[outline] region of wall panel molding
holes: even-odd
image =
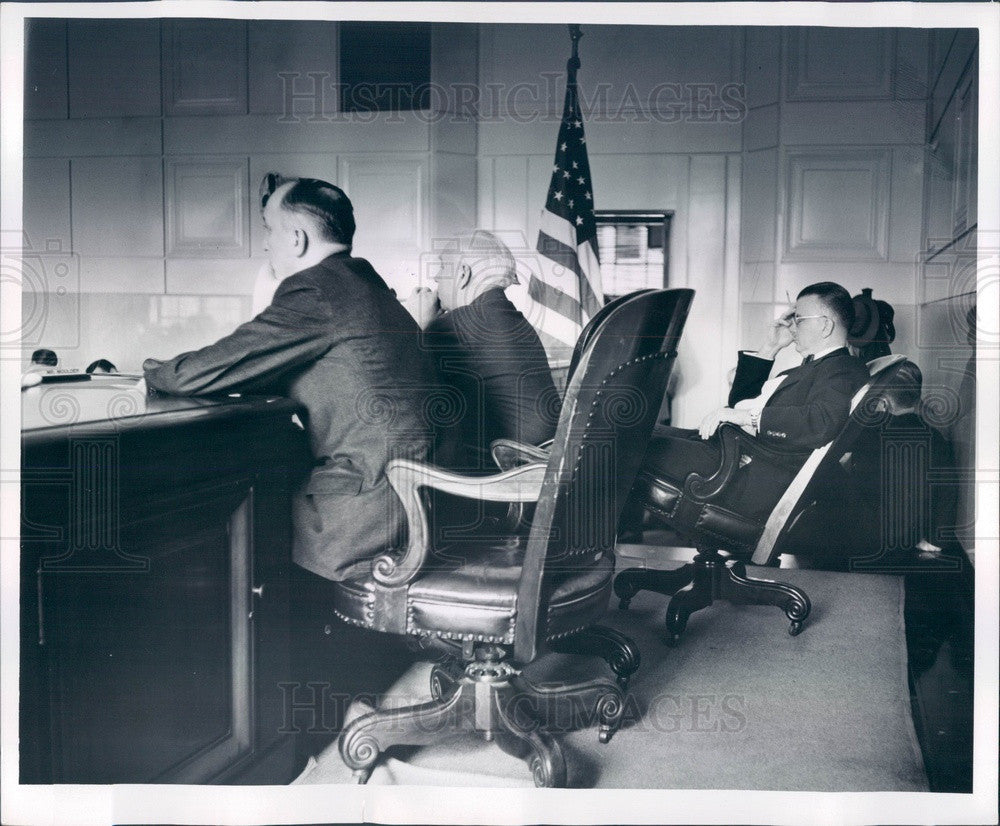
[[[864,99],[887,99],[892,97],[893,70],[895,50],[893,32],[887,29],[795,28],[786,34],[786,51],[785,98],[789,101]]]
[[[70,192],[70,160],[47,158],[43,159],[25,158],[23,169],[24,181],[22,209],[26,248],[43,251],[68,253],[72,251]]]
[[[871,101],[817,102],[787,103],[781,107],[780,135],[782,144],[786,146],[805,144],[829,145],[833,144],[874,145],[905,144],[924,145],[926,106],[918,101],[894,101],[890,103]]]
[[[163,167],[160,157],[93,157],[71,159],[71,204],[73,251],[81,256],[114,257],[150,257],[163,255]]]
[[[248,98],[247,31],[245,22],[229,20],[163,20],[163,93],[164,113],[168,115],[207,114],[246,114]]]
[[[157,117],[161,114],[160,95],[160,36],[159,21],[138,19],[118,20],[77,20],[68,21],[68,75],[69,117],[77,118],[149,116]]]
[[[394,246],[416,251],[424,245],[426,226],[428,175],[426,158],[402,159],[397,156],[351,156],[339,156],[339,184],[349,196],[354,206],[357,224],[356,246]]]
[[[784,260],[821,262],[839,260],[888,260],[888,217],[891,164],[891,150],[882,147],[851,149],[831,148],[824,149],[790,150],[785,153],[784,173],[785,195]]]
[[[253,113],[284,115],[287,111],[303,117],[336,114],[339,104],[336,88],[339,67],[338,48],[338,23],[329,21],[254,20],[249,26],[249,110]]]
[[[331,116],[327,121],[310,121],[304,116],[283,122],[272,115],[254,115],[206,117],[167,117],[163,122],[165,152],[173,155],[219,153],[314,153],[328,147],[331,152],[352,153],[427,152],[430,144],[430,128],[425,117],[420,112],[392,113]]]
[[[160,120],[156,118],[102,118],[98,119],[49,120],[26,121],[24,125],[24,157],[55,157],[70,158],[93,157],[117,157],[137,155],[160,155],[162,145]]]
[[[167,255],[173,257],[214,258],[249,257],[249,209],[248,160],[242,157],[225,159],[169,158],[166,162],[166,221]]]

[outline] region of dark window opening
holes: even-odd
[[[340,25],[340,54],[341,112],[379,112],[406,111],[429,108],[430,94],[430,56],[431,26],[426,23],[393,23],[345,22]]]

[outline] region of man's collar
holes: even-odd
[[[808,362],[803,361],[800,365],[782,371],[777,375],[786,376],[793,373],[807,364],[815,364],[820,360],[842,352],[846,354],[848,353],[846,346],[838,345],[821,351],[813,356],[812,361]]]
[[[830,347],[813,354],[812,362],[814,362],[819,360],[840,350],[847,349],[843,344]]]

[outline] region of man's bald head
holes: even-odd
[[[261,182],[260,199],[265,236],[265,247],[273,273],[279,280],[316,264],[330,255],[350,250],[355,229],[353,207],[348,197],[337,187],[324,181],[308,178],[285,178],[275,173],[268,173]]]
[[[352,203],[346,194],[338,187],[323,180],[310,178],[285,178],[275,173],[268,173],[261,183],[261,208],[266,211],[269,201],[276,200],[275,206],[292,216],[297,217],[311,226],[319,239],[351,247],[356,227]]]
[[[467,235],[459,236],[451,240],[440,252],[440,267],[434,278],[438,285],[438,296],[442,309],[449,310],[468,304],[488,290],[495,289],[504,289],[519,282],[516,272],[516,260],[506,245],[491,232],[479,229]]]

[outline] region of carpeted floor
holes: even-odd
[[[926,776],[912,723],[906,676],[902,578],[801,570],[767,571],[767,575],[804,587],[813,603],[813,612],[800,636],[789,637],[786,618],[777,607],[718,604],[693,615],[678,648],[664,646],[661,635],[666,598],[645,592],[636,597],[627,613],[612,609],[605,622],[629,634],[640,646],[644,662],[632,682],[625,725],[606,746],[598,743],[595,728],[573,731],[561,736],[572,786],[604,788],[709,788],[822,791],[926,791]],[[384,757],[369,783],[460,786],[531,786],[525,763],[474,737],[459,735],[430,747],[399,749]],[[538,682],[590,672],[607,674],[604,662],[549,654],[525,672]],[[333,744],[308,765],[297,783],[348,783],[351,779]],[[392,688],[384,702],[405,703],[427,700],[429,665],[417,664]]]

